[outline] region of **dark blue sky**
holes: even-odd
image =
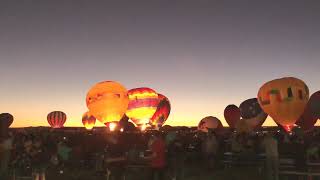
[[[0,2],[0,71],[1,95],[0,110],[14,113],[16,120],[15,125],[46,125],[46,114],[52,110],[64,110],[69,116],[68,125],[81,125],[80,116],[86,111],[85,96],[88,89],[97,82],[104,80],[117,80],[129,88],[148,86],[168,96],[171,100],[173,108],[168,124],[178,124],[195,125],[203,117],[207,115],[217,116],[223,121],[223,110],[229,103],[239,105],[243,100],[255,97],[260,86],[268,80],[285,76],[295,76],[305,81],[313,92],[320,89],[320,2],[316,0],[282,0],[250,1],[184,0],[134,1],[130,0],[102,1],[97,2],[80,0],[68,1],[55,1],[9,0]]]

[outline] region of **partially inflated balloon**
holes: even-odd
[[[238,120],[239,122],[240,118],[240,110],[237,106],[232,104],[233,105],[229,105],[225,108],[224,112],[224,116],[226,121],[231,128],[234,128]]]
[[[162,126],[168,118],[170,113],[171,107],[170,103],[168,99],[168,98],[161,94],[158,94],[159,101],[160,101],[157,107],[157,109],[153,116],[152,116],[151,120],[151,124],[159,126]]]
[[[246,100],[240,104],[240,112],[242,119],[242,120],[246,121],[249,126],[253,129],[261,127],[268,115],[262,110],[258,102],[257,98],[254,98]]]
[[[156,111],[157,107],[159,103],[158,94],[153,90],[149,88],[135,88],[137,89],[132,89],[128,91],[129,102],[128,109],[126,113],[126,114],[135,124],[140,125],[147,124]]]
[[[96,122],[96,118],[93,116],[88,112],[86,112],[82,117],[82,122],[84,126],[87,130],[91,130],[94,126]]]
[[[198,130],[205,132],[208,132],[209,129],[217,129],[223,127],[221,122],[218,118],[211,116],[209,116],[204,118],[199,122],[198,126]]]
[[[49,123],[52,128],[62,128],[64,124],[66,121],[67,117],[65,113],[60,111],[54,111],[50,113],[47,116],[48,123]]]
[[[261,107],[266,113],[272,117],[275,122],[287,128],[284,129],[290,129],[295,123],[303,113],[309,98],[309,90],[305,83],[301,80],[296,78],[290,77],[285,78],[273,80],[264,84],[260,89],[258,93],[258,100]]]
[[[91,114],[99,120],[100,122],[105,123],[109,122],[118,121],[122,118],[127,109],[129,100],[127,95],[127,91],[125,87],[118,83],[113,81],[105,81],[97,84],[92,87],[87,94],[86,100],[87,106]]]

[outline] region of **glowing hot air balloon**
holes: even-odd
[[[221,122],[218,118],[211,116],[209,116],[204,118],[199,122],[198,126],[198,130],[205,132],[208,132],[209,129],[216,129],[221,128],[223,127]]]
[[[92,128],[94,127],[96,120],[97,119],[88,112],[86,112],[82,117],[82,122],[84,126],[87,130],[89,130],[94,129]]]
[[[113,81],[105,81],[97,84],[92,87],[87,94],[86,100],[87,106],[91,114],[104,124],[109,122],[118,121],[122,118],[125,113],[127,109],[129,100],[127,95],[127,91],[125,87],[118,83]]]
[[[258,93],[258,100],[261,107],[266,113],[272,117],[274,121],[284,127],[285,129],[290,130],[291,128],[303,113],[309,98],[309,90],[306,84],[302,80],[292,77],[287,77],[285,78],[273,80],[264,84],[260,89]]]
[[[253,98],[246,100],[240,104],[240,113],[242,118],[241,121],[246,121],[247,125],[251,127],[251,129],[255,129],[261,127],[268,115],[262,110],[258,102],[257,98]]]
[[[168,118],[170,113],[171,107],[170,103],[168,99],[168,98],[161,94],[158,94],[159,98],[158,96],[160,102],[159,103],[156,111],[152,117],[151,120],[151,124],[154,125],[158,126],[162,126]]]
[[[156,112],[157,106],[159,103],[158,94],[153,90],[149,88],[135,88],[137,89],[132,89],[128,91],[129,102],[128,109],[126,113],[127,116],[138,126],[149,123],[149,122],[151,118],[154,114]]]
[[[67,117],[65,113],[60,111],[54,111],[50,113],[49,113],[47,117],[48,122],[52,128],[62,128],[64,124],[66,121]]]
[[[240,120],[240,110],[237,106],[232,104],[233,105],[229,105],[225,108],[224,112],[224,116],[226,121],[231,128],[235,128],[236,123]]]

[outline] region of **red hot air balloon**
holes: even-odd
[[[159,103],[158,94],[153,90],[149,88],[135,88],[137,89],[132,89],[128,91],[129,103],[128,108],[126,114],[137,126],[148,124],[150,120],[156,111],[157,107]]]
[[[306,106],[305,110],[303,114],[300,118],[296,123],[298,125],[305,131],[308,131],[312,129],[320,117],[320,91],[318,91],[311,96]]]
[[[161,94],[158,94],[159,98],[160,101],[156,111],[152,117],[151,120],[151,124],[154,125],[158,126],[162,126],[168,118],[171,110],[171,106],[169,101],[168,98]]]
[[[237,106],[232,104],[233,105],[229,105],[225,108],[224,112],[224,116],[226,121],[231,128],[235,128],[236,123],[240,120],[240,110]]]
[[[83,115],[82,120],[82,122],[84,126],[87,130],[89,130],[93,129],[94,126],[96,121],[96,118],[93,116],[88,112],[87,112]]]
[[[62,128],[64,124],[66,121],[67,117],[65,113],[60,111],[54,111],[50,113],[49,113],[47,117],[48,122],[52,128]]]
[[[320,119],[320,91],[318,91],[313,94],[312,95],[309,100],[308,103],[309,108],[313,116],[314,116],[318,119]]]

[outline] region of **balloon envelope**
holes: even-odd
[[[320,91],[318,91],[313,94],[311,96],[309,100],[308,104],[310,111],[310,113],[318,119],[320,119]]]
[[[105,81],[97,84],[92,87],[87,94],[86,101],[87,106],[91,114],[104,124],[108,122],[118,121],[122,118],[125,113],[127,109],[129,100],[127,94],[127,89],[119,83],[112,81]]]
[[[240,104],[240,112],[242,119],[242,120],[246,121],[249,126],[253,129],[261,127],[268,115],[263,111],[258,102],[257,98],[253,98],[246,100]]]
[[[239,122],[240,118],[240,110],[237,106],[232,104],[233,105],[229,105],[225,108],[224,112],[224,116],[226,121],[231,128],[234,128],[238,120]]]
[[[309,131],[309,130],[313,129],[314,126],[319,118],[320,118],[318,112],[319,114],[320,108],[319,110],[320,98],[320,91],[319,91],[311,95],[304,112],[303,114],[296,123],[298,125],[305,131]]]
[[[96,118],[93,116],[88,112],[86,112],[82,117],[82,122],[84,126],[87,130],[89,130],[93,129],[94,126],[96,122]]]
[[[126,113],[126,114],[135,124],[140,125],[146,124],[149,123],[151,118],[154,114],[156,112],[157,106],[159,103],[158,94],[153,90],[149,88],[138,88],[132,89],[128,91],[129,102],[128,109]]]
[[[266,113],[272,117],[275,122],[285,127],[292,127],[295,123],[300,117],[303,113],[309,98],[309,90],[305,83],[301,80],[296,78],[290,77],[285,78],[273,80],[264,84],[260,89],[258,93],[258,100],[261,107]]]
[[[9,128],[12,123],[13,123],[14,117],[9,113],[1,113],[0,116],[0,120],[1,126],[6,127],[4,128]]]
[[[161,94],[158,94],[159,101],[160,101],[157,107],[157,109],[153,116],[152,116],[151,120],[151,124],[154,125],[162,126],[168,118],[171,110],[171,106],[169,101],[168,98]]]
[[[65,113],[60,111],[54,111],[50,113],[47,116],[48,123],[49,123],[52,128],[62,128],[64,124],[66,121],[67,117]]]
[[[205,132],[208,132],[209,129],[216,129],[221,128],[223,127],[221,122],[218,118],[211,116],[209,116],[204,118],[199,122],[198,126],[198,130]]]

